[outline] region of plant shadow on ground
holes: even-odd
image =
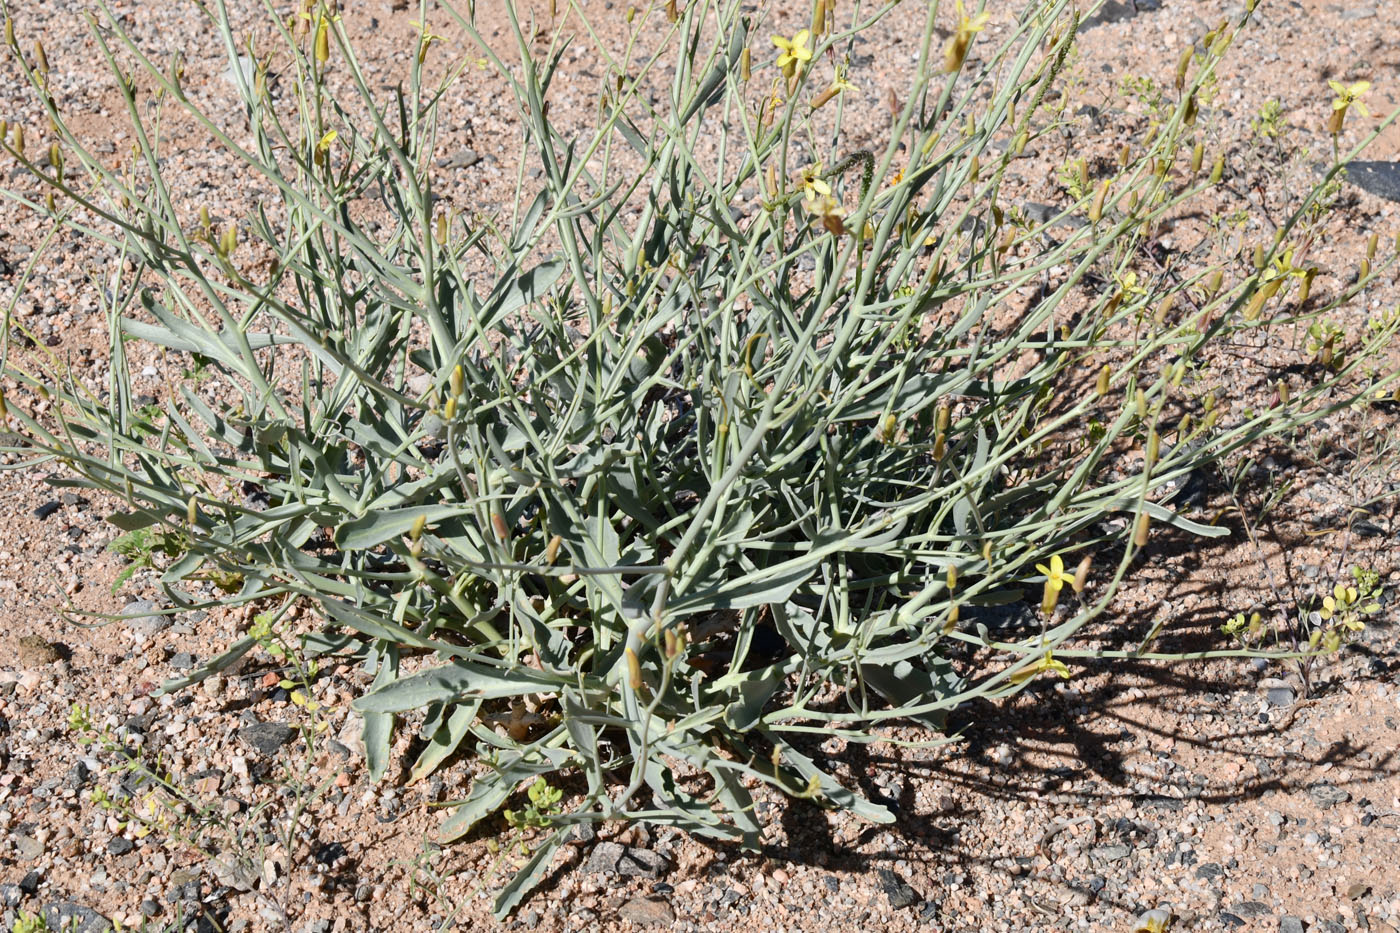
[[[1072,821],[1048,821],[1017,855],[1042,855],[1055,833],[1082,822],[1090,824],[1091,846],[1131,840],[1146,829],[1133,820],[1095,817],[1092,810],[1125,800],[1144,810],[1174,810],[1182,807],[1164,780],[1159,791],[1141,792],[1133,786],[1147,776],[1128,771],[1129,758],[1158,758],[1154,751],[1164,740],[1219,757],[1253,761],[1259,773],[1227,782],[1213,781],[1188,796],[1206,805],[1235,805],[1306,788],[1312,779],[1295,777],[1330,763],[1334,784],[1354,791],[1400,772],[1400,756],[1395,749],[1345,739],[1302,752],[1263,752],[1258,743],[1293,727],[1291,708],[1276,709],[1252,724],[1242,712],[1228,731],[1193,735],[1170,727],[1170,717],[1141,715],[1147,710],[1174,710],[1203,695],[1225,696],[1255,687],[1244,673],[1213,673],[1199,665],[1089,659],[1081,664],[1075,681],[1096,681],[1067,703],[1048,682],[1033,685],[1015,699],[1000,704],[980,699],[954,711],[947,732],[957,736],[958,755],[934,757],[916,750],[888,753],[854,742],[838,755],[824,755],[813,740],[804,750],[822,764],[839,767],[860,792],[895,811],[895,823],[865,827],[856,838],[837,839],[831,823],[804,801],[781,802],[779,817],[787,842],[741,858],[819,866],[834,873],[858,873],[893,867],[899,860],[937,859],[944,873],[979,866],[996,871],[992,861],[961,842],[962,824],[976,812],[976,801],[1015,801],[1042,797],[1073,776],[1089,777],[1065,795],[1090,814]],[[1238,527],[1227,544],[1207,545],[1187,535],[1161,534],[1146,557],[1153,562],[1174,558],[1172,577],[1201,582],[1172,588],[1174,598],[1197,594],[1209,606],[1224,587],[1199,576],[1207,563],[1219,566],[1234,556],[1240,565],[1257,561]],[[1156,637],[1165,650],[1187,652],[1220,649],[1226,610],[1175,609]],[[1102,648],[1133,649],[1150,633],[1151,618],[1132,624],[1100,624]],[[1373,675],[1388,678],[1400,665],[1384,663],[1374,651],[1359,643],[1344,649],[1370,657]],[[856,851],[883,833],[892,833],[898,842],[875,855]],[[715,858],[696,867],[699,875],[730,871],[735,859],[731,852],[726,862]],[[1069,892],[1087,892],[1103,903],[1107,892],[1090,892],[1081,879],[1066,877],[1059,882]],[[1006,742],[1029,752],[1000,764],[998,746]],[[937,799],[919,805],[917,790],[934,788]],[[1340,783],[1333,777],[1341,766],[1352,770],[1352,779]],[[1261,605],[1269,601],[1268,586],[1260,585],[1254,595]],[[1227,567],[1221,579],[1238,580],[1240,567]],[[698,840],[717,856],[726,849],[721,844]],[[1314,695],[1336,690],[1336,684],[1318,684]],[[923,898],[937,899],[936,891],[921,891]],[[1374,625],[1392,630],[1395,625],[1377,620]],[[950,767],[960,761],[974,763],[970,768]]]

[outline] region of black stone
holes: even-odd
[[[36,870],[27,873],[20,882],[18,886],[21,892],[30,895],[36,894],[40,885],[42,878],[39,872]]]
[[[920,900],[918,893],[906,882],[893,871],[887,868],[879,868],[876,873],[879,884],[889,901],[892,908],[901,909],[911,906]]]
[[[107,850],[111,855],[118,856],[128,853],[134,849],[134,841],[121,836],[115,836],[108,843]]]
[[[1376,161],[1353,161],[1347,165],[1347,180],[1371,194],[1392,201],[1400,202],[1400,162]]]
[[[276,722],[258,722],[240,728],[237,733],[238,737],[245,745],[266,756],[275,755],[281,747],[292,741],[296,731],[288,724]]]
[[[55,500],[51,500],[34,509],[33,514],[41,520],[46,519],[58,511],[61,506],[59,501]]]
[[[1223,869],[1219,864],[1213,863],[1203,863],[1196,868],[1195,877],[1199,879],[1208,880],[1218,877],[1223,873]]]

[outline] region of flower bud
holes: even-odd
[[[1110,386],[1111,369],[1108,364],[1104,364],[1099,372],[1096,384],[1096,396],[1101,397],[1106,395]]]
[[[39,71],[45,75],[49,72],[50,68],[45,49],[41,41],[36,40],[35,47],[35,57]]]
[[[1154,324],[1160,326],[1164,324],[1174,305],[1177,295],[1175,292],[1167,294],[1159,305],[1154,315]]]
[[[562,541],[561,535],[555,534],[551,538],[546,547],[545,554],[545,562],[547,566],[553,566],[557,559]]]
[[[198,508],[196,496],[192,495],[187,499],[186,514],[187,524],[192,526],[197,523],[198,515]]]
[[[329,24],[323,15],[318,23],[315,38],[315,48],[314,52],[316,61],[323,65],[327,63],[330,54],[329,35]]]
[[[1091,223],[1097,223],[1103,216],[1104,203],[1109,189],[1109,179],[1104,179],[1101,184],[1095,196],[1089,211],[1088,217]]]
[[[1144,512],[1139,515],[1137,520],[1133,538],[1133,543],[1139,548],[1145,547],[1149,539],[1150,520],[1147,513]]]
[[[947,568],[945,577],[947,589],[951,593],[956,589],[958,578],[958,572],[956,564],[950,564]]]
[[[1204,148],[1202,143],[1198,142],[1193,146],[1191,161],[1191,170],[1193,177],[1199,173],[1203,162]]]
[[[1091,568],[1092,557],[1087,554],[1080,560],[1071,584],[1073,591],[1077,594],[1082,593],[1086,586],[1089,572]]]
[[[1145,469],[1149,470],[1156,465],[1159,456],[1160,446],[1160,439],[1157,432],[1154,428],[1149,435],[1147,447],[1145,455]]]
[[[453,396],[448,399],[444,407],[444,420],[451,421],[455,416],[457,408],[457,397]]]
[[[505,522],[501,515],[497,512],[493,511],[491,514],[491,522],[493,530],[496,536],[500,541],[506,541],[509,537],[509,531]]]
[[[426,526],[426,514],[420,514],[414,521],[410,529],[409,535],[410,541],[419,541]]]
[[[628,674],[628,682],[631,689],[635,691],[640,689],[643,683],[639,659],[635,652],[630,647],[625,650],[625,655]]]
[[[751,50],[746,46],[741,52],[740,65],[740,72],[741,80],[746,82],[750,81],[752,76],[751,69]]]
[[[1210,182],[1212,185],[1220,183],[1223,178],[1224,166],[1224,154],[1218,154],[1214,162],[1210,178]]]

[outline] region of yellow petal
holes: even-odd
[[[1050,563],[1052,574],[1056,576],[1063,574],[1064,564],[1062,557],[1058,554],[1051,556]]]
[[[1334,80],[1329,80],[1328,83],[1329,87],[1335,92],[1339,94],[1343,94],[1347,93],[1347,89],[1339,82]]]

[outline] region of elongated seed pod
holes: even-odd
[[[1372,233],[1368,239],[1366,257],[1369,260],[1374,260],[1377,250],[1380,236],[1376,233]]]
[[[1359,265],[1358,276],[1358,281],[1363,281],[1370,276],[1371,268],[1370,261],[1366,259],[1362,259]]]
[[[7,16],[4,26],[4,33],[6,45],[13,49],[17,48],[17,42],[15,34],[13,19]]]
[[[497,512],[491,512],[491,521],[493,529],[498,539],[502,541],[508,540],[509,532],[505,522],[501,515]]]
[[[193,526],[197,523],[198,517],[198,505],[196,495],[192,495],[187,499],[186,512],[186,516],[187,524]]]
[[[1176,301],[1177,293],[1173,292],[1167,295],[1160,303],[1154,315],[1154,323],[1158,326],[1162,326],[1165,322],[1173,307]]]
[[[41,41],[36,40],[35,47],[35,57],[39,70],[46,75],[51,70],[44,46]]]
[[[811,34],[814,39],[821,37],[825,33],[827,16],[825,0],[818,0],[814,6],[810,30]]]
[[[1175,79],[1175,87],[1177,91],[1184,91],[1186,76],[1191,59],[1194,52],[1194,46],[1188,44],[1179,57],[1176,68]]]
[[[1280,380],[1277,385],[1277,391],[1279,396],[1280,404],[1285,406],[1289,404],[1290,400],[1291,392],[1289,384],[1286,380]]]
[[[545,554],[545,562],[547,566],[553,566],[557,559],[562,541],[561,535],[555,534],[551,538],[546,547]]]
[[[1100,370],[1096,384],[1096,396],[1101,397],[1106,395],[1110,386],[1111,369],[1108,364],[1104,364]]]
[[[741,52],[740,67],[741,80],[746,82],[750,81],[752,76],[751,69],[751,50],[746,46]]]
[[[956,564],[950,564],[946,571],[946,584],[947,588],[950,593],[956,590],[958,579],[958,570]]]
[[[426,514],[421,514],[415,518],[409,533],[410,540],[415,541],[420,539],[426,526]]]
[[[1192,416],[1188,411],[1179,421],[1177,430],[1179,439],[1187,437],[1191,433],[1191,429],[1193,425],[1193,420]]]
[[[1223,280],[1223,270],[1216,269],[1207,282],[1207,295],[1213,297],[1220,290]]]
[[[1224,154],[1218,154],[1214,162],[1210,178],[1210,184],[1219,184],[1223,178],[1224,168]]]
[[[956,603],[952,603],[949,608],[947,618],[943,627],[943,633],[947,634],[955,629],[960,616],[960,606]]]
[[[439,214],[436,220],[435,239],[439,245],[445,245],[447,238],[448,226],[446,214]]]
[[[1086,554],[1081,559],[1078,565],[1073,579],[1071,585],[1075,593],[1078,594],[1083,592],[1087,584],[1088,575],[1092,564],[1092,559],[1091,555]]]
[[[628,682],[631,689],[635,691],[640,689],[643,683],[639,659],[635,652],[630,647],[625,650],[626,661],[628,672]]]
[[[810,106],[813,111],[820,109],[833,99],[839,93],[839,89],[835,84],[826,89],[813,100]]]
[[[14,136],[13,147],[18,154],[23,156],[25,151],[24,129],[22,125],[16,125],[14,132]]]
[[[1146,396],[1143,388],[1138,388],[1135,393],[1135,407],[1137,416],[1140,421],[1145,421],[1147,417],[1147,411]]]
[[[1145,468],[1149,470],[1153,468],[1157,463],[1160,451],[1160,439],[1157,431],[1154,429],[1150,431],[1145,456]]]
[[[1103,216],[1104,203],[1108,193],[1110,183],[1108,179],[1104,179],[1099,188],[1091,205],[1088,217],[1091,223],[1097,223]]]
[[[1252,257],[1255,270],[1262,270],[1267,263],[1267,255],[1266,250],[1263,244],[1256,244]]]
[[[1150,520],[1148,514],[1145,512],[1138,517],[1133,538],[1133,542],[1138,548],[1142,548],[1146,546],[1149,540]]]
[[[1258,319],[1261,315],[1263,306],[1268,297],[1262,289],[1254,294],[1242,313],[1242,317],[1247,321],[1253,321]]]
[[[1191,161],[1191,170],[1193,177],[1200,172],[1203,162],[1204,148],[1202,143],[1198,142],[1193,146]]]

